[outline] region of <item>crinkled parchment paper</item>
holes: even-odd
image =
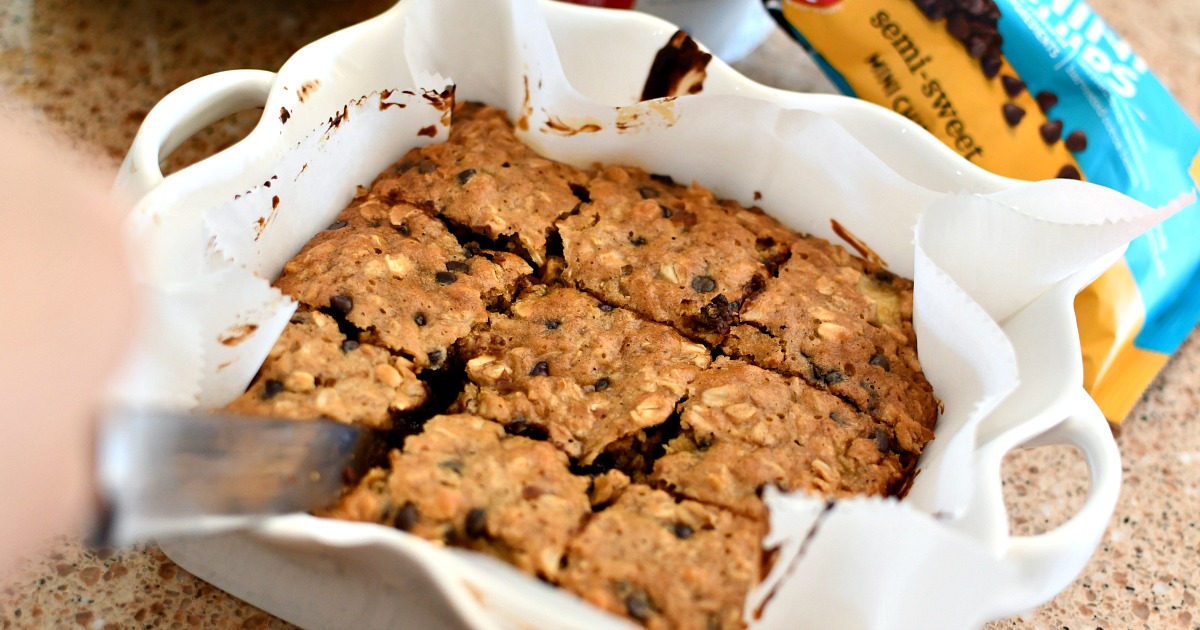
[[[127,401],[186,408],[220,406],[242,392],[296,306],[270,286],[285,261],[331,220],[372,177],[413,146],[445,139],[449,85],[459,100],[479,100],[508,109],[523,139],[548,157],[584,166],[600,163],[629,164],[707,186],[719,195],[761,207],[795,228],[839,242],[831,218],[871,248],[894,272],[916,279],[915,312],[921,362],[945,408],[907,500],[859,499],[830,504],[807,496],[768,492],[772,526],[767,545],[781,549],[771,573],[746,604],[762,627],[958,627],[975,624],[998,612],[988,607],[988,596],[1018,578],[988,545],[953,527],[972,494],[971,464],[977,426],[1019,383],[1014,351],[1000,324],[1059,282],[1084,269],[1165,216],[1106,189],[1070,180],[1025,184],[990,194],[932,192],[897,174],[839,125],[821,114],[732,95],[699,95],[618,106],[587,100],[570,86],[540,6],[532,1],[407,0],[388,14],[341,37],[332,61],[301,55],[282,70],[262,122],[247,141],[170,179],[140,202],[128,224],[143,286],[146,326],[114,396]],[[251,557],[249,549],[325,547],[324,555],[353,554],[364,544],[436,564],[440,588],[461,590],[506,624],[521,619],[538,627],[591,627],[618,622],[483,556],[431,547],[400,532],[364,525],[289,517],[266,522],[259,532],[208,543]],[[251,600],[272,588],[236,593]]]

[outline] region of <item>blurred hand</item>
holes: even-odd
[[[48,134],[0,120],[0,302],[0,506],[0,568],[7,568],[17,556],[54,535],[78,529],[90,504],[92,420],[101,387],[118,359],[132,325],[132,295],[117,228],[122,215],[109,200],[110,181],[50,140]]]

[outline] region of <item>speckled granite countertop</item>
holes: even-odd
[[[95,156],[100,167],[114,172],[144,115],[163,95],[186,81],[214,71],[236,68],[276,69],[303,44],[384,10],[391,0],[340,1],[281,0],[253,3],[195,0],[177,2],[53,0],[9,0],[0,4],[0,115],[37,120],[81,150]],[[1200,398],[1200,337],[1193,333],[1118,431],[1125,478],[1116,514],[1094,558],[1074,584],[1047,605],[1018,617],[992,623],[988,630],[1004,628],[1200,628],[1200,527],[1200,421],[1195,418]],[[153,546],[125,551],[92,551],[71,540],[61,540],[48,553],[27,560],[0,584],[0,624],[5,628],[133,628],[137,627],[284,628],[291,626],[187,574]],[[1195,118],[1200,119],[1200,4],[1191,0],[1092,0],[1091,4],[1123,33]],[[1014,533],[1043,532],[1069,517],[1086,496],[1086,465],[1069,447],[1049,447],[1011,454],[1005,463],[1005,486]],[[738,68],[760,81],[794,89],[809,89],[820,83],[812,67],[783,35],[777,34]],[[187,142],[168,162],[176,167],[226,146],[251,127],[258,114],[251,112],[222,121]]]

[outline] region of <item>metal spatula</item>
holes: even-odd
[[[386,448],[384,436],[372,430],[327,420],[302,421],[131,410],[111,411],[99,425],[96,456],[100,508],[90,543],[119,546],[164,537],[208,534],[251,526],[266,516],[310,511],[333,505],[346,484],[355,481]]]

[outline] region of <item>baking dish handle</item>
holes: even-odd
[[[211,74],[191,81],[170,92],[148,113],[134,139],[114,183],[114,194],[130,203],[135,203],[160,184],[164,178],[160,168],[161,161],[196,132],[225,117],[249,109],[262,107],[276,78],[276,73],[260,70],[232,70]]]
[[[1082,507],[1066,522],[1048,532],[1031,536],[1011,536],[1007,538],[1003,556],[1006,563],[1017,571],[1022,589],[1014,606],[1018,609],[1028,609],[1048,601],[1072,583],[1086,565],[1100,542],[1114,511],[1120,490],[1121,472],[1120,454],[1106,419],[1091,397],[1081,387],[1069,402],[1071,411],[1064,420],[1048,430],[1024,442],[1020,447],[1030,447],[1065,444],[1077,447],[1087,460],[1090,477],[1088,495]],[[995,461],[996,485],[999,489],[999,461]],[[1006,509],[999,509],[998,514],[1007,521]]]

